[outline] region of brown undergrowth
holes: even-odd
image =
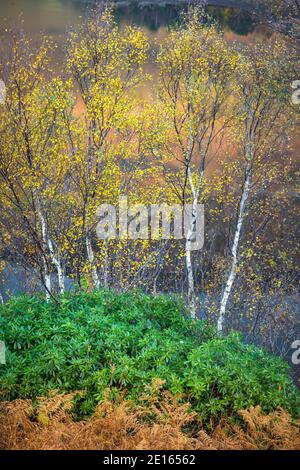
[[[77,422],[73,420],[71,411],[73,395],[58,395],[45,399],[39,399],[34,406],[31,400],[17,400],[0,404],[0,449],[24,449],[28,450],[47,449],[65,450],[70,449],[132,450],[168,450],[243,449],[247,450],[262,449],[300,449],[300,422],[293,421],[289,414],[282,409],[265,416],[258,406],[239,412],[241,420],[239,425],[230,423],[227,419],[221,420],[210,433],[205,431],[198,416],[189,410],[189,404],[182,404],[174,397],[166,393],[159,400],[151,399],[145,400],[145,405],[134,409],[129,401],[122,399],[117,403],[106,400],[98,406],[95,413],[89,420]]]

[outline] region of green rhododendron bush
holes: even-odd
[[[78,419],[92,414],[109,390],[109,399],[116,400],[121,396],[138,405],[142,403],[145,390],[158,378],[163,382],[163,389],[190,403],[192,409],[200,415],[205,424],[224,416],[237,418],[239,410],[259,405],[266,414],[281,407],[296,417],[299,413],[300,405],[299,394],[289,377],[288,366],[279,358],[270,355],[258,348],[244,343],[241,336],[234,334],[223,337],[218,337],[213,326],[200,321],[193,321],[186,316],[183,305],[175,299],[167,296],[151,297],[138,292],[118,294],[107,289],[90,293],[73,293],[60,298],[58,302],[48,302],[38,297],[23,297],[15,298],[0,308],[0,325],[1,337],[6,343],[6,365],[0,365],[1,400],[32,399],[52,393],[65,393],[76,392],[73,401],[73,413]]]

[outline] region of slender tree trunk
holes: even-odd
[[[89,234],[87,234],[86,237],[86,245],[88,260],[90,264],[92,277],[94,288],[99,288],[100,284],[100,282],[97,269],[95,265],[95,257],[94,252],[92,246],[91,239]]]
[[[108,244],[105,240],[104,244],[103,249],[104,247],[104,251],[103,270],[103,279],[104,287],[107,288],[108,288],[109,284],[108,279]]]
[[[193,267],[192,263],[191,248],[192,244],[191,240],[193,236],[193,228],[196,223],[197,205],[197,201],[198,199],[194,185],[191,172],[191,164],[193,148],[193,132],[191,118],[192,107],[189,97],[188,108],[188,134],[187,151],[186,158],[187,172],[187,176],[189,183],[193,196],[192,214],[190,227],[186,237],[185,254],[187,274],[188,284],[188,302],[192,319],[196,319],[196,304],[195,287]],[[190,98],[191,88],[191,74],[189,70],[187,79],[188,87],[188,95]]]
[[[157,295],[157,276],[155,276],[153,282],[153,294],[155,298]]]
[[[241,233],[245,215],[245,211],[247,202],[249,195],[251,183],[251,178],[249,166],[248,162],[247,162],[245,174],[245,178],[244,182],[242,195],[239,207],[239,211],[238,215],[236,228],[231,252],[232,256],[231,260],[231,264],[228,277],[225,286],[221,302],[218,320],[217,325],[217,330],[220,335],[223,331],[224,318],[225,319],[227,303],[231,293],[233,285],[236,275],[238,260],[238,252]]]
[[[43,265],[44,287],[45,287],[45,293],[47,300],[50,300],[51,296],[51,276],[49,272],[47,262],[43,255],[42,261]]]
[[[40,224],[41,225],[42,241],[43,250],[42,257],[43,271],[45,291],[47,300],[50,300],[51,294],[51,277],[48,266],[48,262],[46,257],[46,253],[48,249],[48,244],[47,229],[46,224],[41,208],[40,202],[38,199],[36,202],[38,215]]]
[[[48,241],[48,245],[51,258],[52,261],[56,269],[58,278],[59,290],[61,294],[65,294],[65,275],[61,260],[58,254],[56,256],[52,240],[49,237]]]
[[[196,221],[197,213],[197,197],[195,197],[193,201],[192,210],[192,214],[190,226],[186,237],[185,254],[187,274],[188,284],[188,301],[190,309],[192,319],[196,319],[196,301],[195,288],[194,275],[192,261],[192,239],[194,232],[194,228],[196,225],[197,219]]]

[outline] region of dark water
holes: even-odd
[[[0,0],[0,30],[11,29],[23,29],[35,36],[44,33],[58,37],[63,38],[68,27],[77,25],[85,15],[87,7],[92,7],[97,4],[97,0]],[[124,1],[115,7],[115,17],[120,24],[134,23],[148,31],[150,36],[159,37],[167,28],[178,20],[180,13],[186,6],[186,2],[172,2],[159,5],[154,0],[154,4],[145,5],[136,1],[126,3]],[[252,34],[255,29],[249,13],[246,9],[215,6],[209,6],[208,10],[211,15],[218,19],[226,31],[242,38]],[[223,0],[221,4],[240,4],[242,3]],[[214,4],[219,2],[213,1]]]

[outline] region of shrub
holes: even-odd
[[[281,406],[296,416],[299,409],[299,395],[288,376],[288,368],[282,360],[269,355],[258,348],[244,344],[239,336],[233,334],[225,338],[217,338],[213,327],[203,322],[194,322],[185,316],[183,306],[175,299],[167,296],[151,297],[138,292],[117,294],[106,289],[91,293],[75,293],[62,297],[59,304],[48,302],[38,297],[18,297],[0,308],[0,335],[7,345],[7,364],[0,366],[1,400],[12,400],[18,398],[34,398],[47,395],[53,389],[62,394],[82,390],[75,400],[75,409],[78,417],[91,414],[102,399],[105,390],[109,388],[112,400],[126,391],[126,396],[137,403],[141,401],[145,387],[157,377],[164,381],[164,388],[190,401],[193,408],[201,413],[204,421],[223,415],[236,416],[240,409],[258,405],[267,413]]]
[[[264,412],[270,413],[274,409],[282,407],[295,415],[299,414],[300,404],[298,391],[292,386],[289,376],[289,366],[278,357],[272,356],[255,346],[243,343],[239,334],[233,333],[225,338],[216,338],[209,341],[189,353],[186,363],[186,370],[183,381],[183,385],[185,392],[190,398],[196,410],[200,412],[204,419],[225,414],[237,414],[239,410],[246,409],[259,404]]]

